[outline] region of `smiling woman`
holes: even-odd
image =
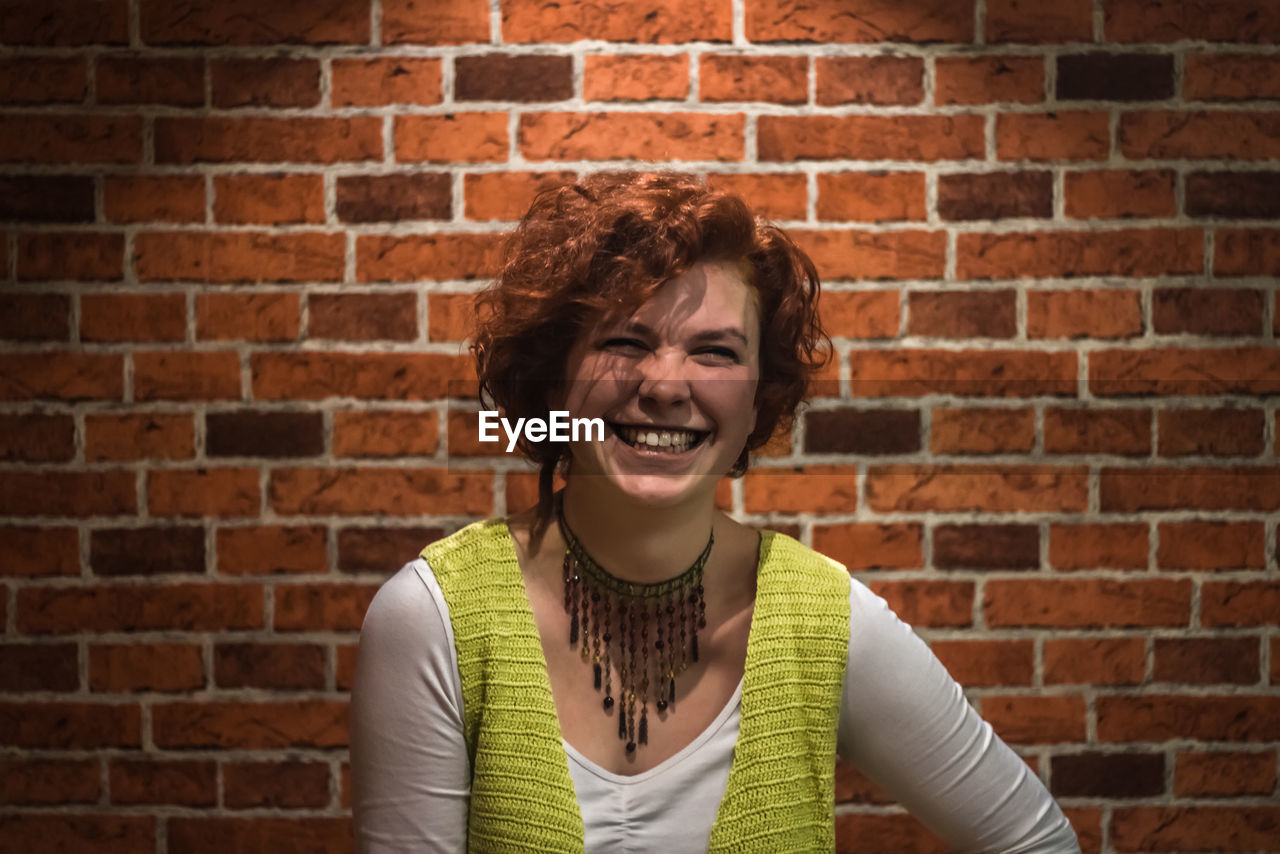
[[[929,649],[844,567],[782,534],[743,525],[715,507],[718,482],[745,472],[749,455],[791,420],[829,346],[817,318],[818,279],[812,264],[783,232],[755,218],[743,202],[686,176],[609,174],[542,193],[511,239],[503,272],[480,300],[474,350],[483,393],[513,420],[557,412],[604,422],[604,439],[516,440],[540,469],[539,504],[523,513],[471,525],[429,546],[382,587],[365,617],[353,696],[351,748],[357,832],[362,851],[834,851],[834,759],[850,761],[958,849],[969,851],[1078,852],[1072,829],[1038,780],[978,716]],[[552,492],[557,470],[566,487]]]

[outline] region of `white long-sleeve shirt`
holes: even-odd
[[[959,852],[1080,852],[1074,832],[1040,781],[966,701],[961,690],[924,643],[870,589],[851,578],[849,650],[838,729],[838,752]],[[461,682],[447,603],[425,559],[410,561],[380,589],[364,617],[351,708],[351,754],[356,832],[361,854],[404,852],[450,854],[465,851],[470,772],[464,736]],[[564,743],[583,819],[587,852],[704,853],[727,782],[739,728],[741,684],[712,724],[682,751],[646,772],[626,777],[606,771]]]

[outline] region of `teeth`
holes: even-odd
[[[632,445],[659,448],[669,448],[677,452],[685,450],[698,441],[700,434],[693,431],[665,431],[641,430],[637,428],[618,426],[615,430],[623,440]]]

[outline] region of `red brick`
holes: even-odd
[[[1160,541],[1157,554],[1157,566],[1162,569],[1207,571],[1228,570],[1265,569],[1265,555],[1264,528],[1262,522],[1226,522],[1193,520],[1182,522],[1165,522],[1158,525]]]
[[[1032,104],[1042,102],[1045,96],[1045,77],[1044,60],[1038,57],[992,56],[978,57],[939,57],[935,58],[935,102],[939,105],[963,104],[1014,103]]]
[[[1274,394],[1280,391],[1280,352],[1264,347],[1212,348],[1187,349],[1168,347],[1137,350],[1101,350],[1090,353],[1089,384],[1094,393],[1100,395],[1176,395],[1185,396],[1231,394]]]
[[[300,296],[296,293],[276,293],[263,293],[197,294],[195,308],[197,338],[201,340],[236,340],[269,341],[297,339],[300,333]]]
[[[569,42],[589,40],[653,43],[679,43],[691,41],[730,41],[732,36],[732,5],[730,0],[691,0],[678,4],[665,3],[660,0],[636,0],[632,2],[614,2],[597,6],[549,5],[529,0],[512,0],[502,6],[501,39],[508,43],[537,42]]]
[[[1059,111],[1045,114],[1022,113],[1001,114],[997,117],[996,140],[998,160],[1072,161],[1105,160],[1110,150],[1109,116],[1104,112],[1090,111]]]
[[[1039,568],[1039,534],[1037,526],[1024,524],[939,524],[932,530],[933,552],[933,566],[938,569],[1013,570]]]
[[[80,472],[70,471],[17,472],[0,472],[0,515],[21,516],[64,516],[83,517],[132,514],[136,512],[136,479],[133,472],[107,471]]]
[[[167,820],[170,850],[187,854],[220,854],[228,850],[250,854],[266,854],[291,850],[303,850],[317,854],[353,854],[354,831],[349,817],[310,816],[303,818],[286,818],[267,815],[248,818],[202,817],[172,818]]]
[[[454,98],[458,101],[509,101],[527,103],[563,101],[574,97],[573,58],[567,55],[489,53],[481,55],[457,56],[454,61]]]
[[[228,283],[341,281],[344,275],[345,261],[345,236],[338,233],[303,233],[277,234],[242,232],[218,233],[183,232],[138,233],[134,240],[134,266],[140,281],[194,281],[204,283]]]
[[[1029,290],[1027,294],[1027,338],[1123,338],[1140,336],[1144,330],[1140,290],[1109,288],[1107,289]]]
[[[1014,744],[1046,744],[1085,741],[1086,711],[1084,698],[1079,695],[1052,695],[1048,696],[984,696],[981,705],[982,715],[1005,741]]]
[[[258,585],[205,584],[165,584],[99,585],[92,588],[29,588],[18,591],[16,621],[19,631],[23,634],[143,631],[157,630],[196,631],[258,629],[263,627],[263,591]]]
[[[356,277],[359,282],[384,281],[411,281],[485,278],[495,274],[499,266],[500,239],[497,234],[470,234],[386,235],[371,234],[356,236]]]
[[[369,107],[401,104],[422,105],[439,104],[442,100],[442,60],[434,57],[410,57],[399,56],[382,58],[332,58],[331,63],[332,85],[331,99],[333,107]],[[383,3],[384,22],[392,3]],[[433,4],[437,9],[441,4]]]
[[[1009,42],[1038,43],[1093,42],[1093,0],[1065,0],[1049,5],[1033,0],[987,0],[986,17],[986,40],[991,43]]]
[[[348,707],[346,702],[323,700],[296,700],[287,702],[207,701],[175,703],[158,703],[152,706],[153,741],[159,748],[210,748],[267,750],[289,748],[331,748],[347,746]]]
[[[189,692],[206,686],[200,645],[193,644],[166,644],[148,643],[137,645],[124,644],[94,645],[89,646],[89,682],[91,690],[97,692],[132,692],[145,691],[168,692]]]
[[[214,197],[213,213],[215,221],[239,224],[264,224],[321,223],[325,222],[323,177],[319,175],[258,174],[214,175]]]
[[[816,103],[830,106],[850,103],[878,105],[918,105],[923,99],[923,61],[916,57],[877,56],[873,57],[818,57],[815,62],[816,80]]]
[[[1258,638],[1179,637],[1179,638],[1154,638],[1154,681],[1188,684],[1225,684],[1258,685],[1261,678],[1259,645]]]
[[[1044,642],[1044,681],[1046,685],[1059,684],[1114,685],[1137,684],[1143,682],[1145,666],[1144,639],[1137,637],[1110,638],[1103,637],[1049,639]]]
[[[1205,455],[1214,456],[1257,456],[1263,453],[1265,446],[1265,425],[1262,410],[1227,408],[1209,409],[1177,409],[1163,410],[1158,413],[1159,455],[1165,456]]]
[[[0,576],[17,577],[74,576],[80,574],[79,546],[77,529],[69,527],[20,527],[0,526],[0,553],[6,555],[0,563]]]
[[[227,60],[213,59],[209,68],[213,107],[221,109],[243,107],[308,108],[318,106],[320,101],[320,66],[317,60],[274,57],[267,59],[248,58]]]
[[[145,760],[116,758],[109,762],[111,800],[113,804],[169,804],[196,807],[214,807],[217,802],[217,767],[214,761],[188,760]]]
[[[11,341],[68,341],[70,337],[70,297],[65,294],[31,293],[0,294],[0,339]],[[7,263],[2,251],[0,252],[0,264]]]
[[[338,411],[334,413],[333,440],[333,454],[342,457],[376,457],[433,456],[439,447],[437,414],[433,411],[417,412],[384,411],[355,411]]]
[[[1049,563],[1053,568],[1061,570],[1103,569],[1135,570],[1146,569],[1148,564],[1148,529],[1145,523],[1052,524],[1049,530]]]
[[[205,220],[205,182],[202,175],[109,175],[103,177],[103,203],[105,216],[108,221],[125,223],[144,222],[174,222],[199,223]]]
[[[218,643],[214,649],[214,678],[219,688],[255,688],[275,690],[323,690],[325,686],[325,648],[318,644],[254,643]]]
[[[1199,100],[1222,101],[1280,99],[1280,56],[1263,54],[1239,54],[1193,53],[1186,56],[1182,93],[1185,100]]]
[[[525,113],[520,116],[520,153],[528,160],[596,160],[635,159],[656,161],[687,160],[738,161],[744,156],[745,119],[741,115],[682,112],[557,113]]]
[[[610,101],[683,100],[689,95],[689,58],[682,55],[588,55],[584,57],[583,82],[583,96],[585,100]]]
[[[250,526],[246,527],[219,527],[216,534],[217,572],[230,575],[325,573],[328,569],[326,530],[323,526]]]
[[[113,294],[86,294],[81,296],[81,316],[80,333],[82,341],[122,342],[127,341],[184,341],[186,329],[186,298],[184,294]]]
[[[134,816],[70,814],[16,814],[0,817],[0,840],[39,840],[40,851],[91,851],[95,854],[132,854],[136,852],[153,850],[158,820],[152,816]],[[32,850],[24,844],[21,848],[7,848],[15,852]]]
[[[123,236],[119,234],[96,234],[80,232],[18,234],[17,251],[17,280],[22,281],[41,281],[63,279],[85,281],[94,280],[107,281],[120,280],[123,275]]]
[[[85,419],[85,457],[87,461],[154,459],[190,459],[194,454],[194,425],[191,415],[146,413],[119,415],[87,415]]]
[[[962,279],[1074,277],[1079,276],[1150,276],[1200,273],[1203,269],[1203,233],[1197,229],[1126,229],[1107,232],[1088,231],[1028,232],[1001,234],[960,233],[957,243],[957,275]]]
[[[937,407],[932,410],[930,433],[930,453],[935,454],[982,454],[1032,451],[1035,440],[1035,413],[1031,409],[991,408],[972,407],[958,408]]]
[[[358,652],[358,644],[335,644],[335,688],[340,691],[351,691],[354,684]],[[347,806],[347,782],[344,775],[344,782],[343,803]]]
[[[79,689],[78,653],[76,644],[27,643],[0,643],[0,690],[9,693],[36,692],[70,692]]]
[[[92,750],[106,747],[141,748],[141,714],[138,706],[125,704],[102,704],[78,702],[0,702],[0,745],[19,748],[75,750]]]
[[[838,4],[779,2],[749,3],[746,8],[746,38],[752,42],[773,41],[834,43],[849,42],[865,43],[900,42],[971,42],[974,36],[972,0],[931,0],[927,9],[880,3],[873,0],[851,0]]]
[[[1133,159],[1175,159],[1179,158],[1257,160],[1280,157],[1280,114],[1269,112],[1216,111],[1136,111],[1123,113],[1120,118],[1117,141],[1119,151],[1126,157]]]
[[[0,353],[0,401],[31,401],[35,399],[63,399],[68,402],[84,399],[120,399],[124,392],[124,359],[115,353],[87,353],[43,351],[36,353]]]
[[[1273,511],[1280,508],[1280,471],[1274,467],[1254,467],[1236,466],[1223,468],[1189,467],[1152,467],[1141,469],[1104,468],[1101,473],[1100,491],[1101,507],[1104,512],[1128,512],[1157,509],[1180,509]]]
[[[756,214],[780,220],[791,219],[804,219],[806,215],[807,186],[805,176],[798,174],[738,174],[712,173],[707,176],[708,187],[736,195],[748,203]]]
[[[1058,408],[1048,407],[1044,417],[1044,451],[1051,454],[1115,454],[1149,456],[1151,448],[1151,411],[1147,409]]]
[[[0,104],[46,105],[57,103],[79,103],[84,100],[87,89],[86,64],[83,56],[47,57],[23,55],[0,59]],[[6,15],[13,13],[6,7]]]
[[[0,805],[54,805],[98,802],[100,790],[99,760],[35,759],[10,758],[0,760]]]
[[[487,42],[491,39],[488,1],[484,0],[442,0],[426,5],[410,0],[385,0],[382,4],[382,21],[381,38],[383,44],[425,44],[429,45],[458,44],[470,42]]]
[[[1175,173],[1170,170],[1101,170],[1097,171],[1070,171],[1065,173],[1064,195],[1066,216],[1074,218],[1174,217],[1177,212],[1174,194]]]
[[[819,299],[819,310],[827,331],[832,337],[849,338],[889,338],[898,335],[900,313],[898,292],[894,290],[854,291],[834,291],[824,287]]]
[[[134,391],[137,400],[202,400],[237,399],[241,397],[239,355],[230,351],[170,352],[139,352],[134,354]]]
[[[492,475],[484,471],[451,472],[440,469],[408,468],[276,468],[270,474],[271,507],[278,514],[357,514],[382,513],[393,516],[440,515],[466,515],[481,516],[493,511]]]
[[[1123,696],[1100,696],[1096,698],[1097,732],[1099,741],[1142,741],[1153,742],[1192,739],[1220,741],[1274,741],[1280,735],[1280,696],[1232,694],[1227,696],[1155,695]]]
[[[257,470],[252,468],[201,468],[195,469],[153,470],[148,473],[147,490],[150,514],[161,516],[179,515],[192,516],[245,516],[257,514],[260,503]]]
[[[943,465],[903,465],[869,466],[865,477],[867,504],[871,509],[882,512],[899,511],[960,511],[1057,512],[1083,511],[1087,503],[1087,478],[1083,470],[1075,467],[1023,466],[1004,466],[995,471],[989,466]]]
[[[406,220],[427,219],[448,220],[451,216],[452,202],[451,177],[445,173],[415,173],[406,174],[339,176],[336,181],[336,213],[343,222],[365,223],[374,222],[401,222]]]
[[[838,279],[877,280],[893,279],[942,278],[945,272],[946,252],[946,234],[940,231],[909,231],[875,232],[844,230],[796,230],[789,233],[815,263],[823,280]]]
[[[954,581],[912,580],[904,581],[871,582],[867,585],[872,592],[884,598],[891,609],[901,620],[915,627],[964,627],[972,625],[974,597],[974,584],[968,581]]]
[[[891,350],[855,350],[850,352],[852,397],[919,396],[935,393],[964,396],[1007,397],[1046,395],[1074,395],[1076,390],[1076,357],[1074,353],[1012,350],[967,351],[903,348]]]
[[[1280,275],[1280,229],[1219,229],[1216,234],[1214,274],[1218,276],[1235,276],[1252,275],[1275,276]]]
[[[4,15],[0,17],[0,43],[48,46],[77,46],[95,44],[109,44],[122,45],[128,43],[129,0],[51,0],[51,2],[39,4],[13,3],[6,6]]]
[[[1102,818],[1103,810],[1099,807],[1063,807],[1062,810],[1075,832],[1083,854],[1101,854],[1103,833],[1102,828]]]
[[[699,77],[699,99],[704,102],[729,101],[754,101],[787,104],[802,104],[808,101],[808,58],[799,56],[751,56],[704,54],[700,56]]]
[[[849,172],[845,173],[822,173],[817,176],[817,215],[820,220],[877,222],[911,220],[922,220],[926,218],[924,174],[919,172]],[[798,210],[796,218],[803,218],[803,212]],[[800,197],[803,204],[803,192]]]
[[[347,527],[338,531],[339,569],[344,572],[372,572],[385,574],[401,566],[408,560],[416,556],[424,546],[445,536],[443,529],[436,527],[396,527]]]
[[[1104,32],[1107,40],[1117,42],[1171,42],[1183,40],[1258,43],[1274,43],[1280,40],[1280,10],[1266,4],[1261,5],[1251,0],[1211,0],[1203,3],[1189,4],[1175,0],[1110,0],[1104,5],[1105,15]]]
[[[814,465],[777,468],[756,468],[749,472],[743,480],[744,507],[750,512],[804,513],[809,512],[829,512],[850,513],[857,509],[855,472],[851,467]]]
[[[352,293],[310,295],[308,299],[309,317],[307,338],[312,339],[332,339],[354,341],[411,341],[417,338],[417,294],[413,292],[360,294]]]
[[[937,211],[942,220],[957,221],[990,220],[1030,217],[1045,218],[1053,216],[1053,175],[1045,171],[1010,172],[1009,171],[960,174],[947,174],[938,176],[937,193]]]
[[[509,143],[507,114],[493,112],[460,112],[440,115],[396,115],[394,132],[396,162],[470,163],[503,161],[507,159]]]
[[[253,397],[258,400],[308,399],[320,400],[332,397],[421,401],[459,395],[469,382],[473,372],[470,357],[423,353],[349,353],[309,351],[302,353],[261,353],[252,355]]]
[[[575,172],[494,172],[466,175],[464,179],[465,217],[471,220],[518,220],[527,212],[537,192],[573,180]],[[432,294],[429,298],[433,300],[437,295]]]
[[[329,805],[329,765],[321,762],[290,761],[286,762],[236,762],[223,764],[224,804],[230,809],[267,808],[292,808],[323,807]]]
[[[835,800],[837,804],[851,802],[863,804],[891,804],[895,802],[891,796],[852,765],[845,763],[837,757],[835,776]]]
[[[1174,776],[1174,795],[1181,797],[1226,797],[1252,795],[1266,796],[1273,793],[1277,780],[1277,760],[1274,752],[1227,751],[1181,752],[1177,755]]]
[[[1156,334],[1173,335],[1188,333],[1203,336],[1257,336],[1263,334],[1265,305],[1263,291],[1254,289],[1200,288],[1199,287],[1156,288],[1153,293],[1153,330]]]
[[[851,571],[879,569],[917,569],[923,567],[923,527],[916,523],[895,523],[885,524],[863,523],[844,523],[828,525],[816,525],[813,529],[813,545],[816,550],[842,563]]]
[[[49,415],[33,413],[21,415],[0,414],[0,461],[45,462],[63,462],[72,460],[75,456],[75,423],[71,415]]]
[[[162,105],[178,107],[200,107],[205,105],[204,83],[205,63],[202,57],[159,57],[128,55],[103,55],[97,62],[95,80],[97,101],[102,104],[141,105]]]
[[[0,162],[55,164],[72,163],[82,166],[92,163],[115,164],[141,163],[142,157],[142,119],[136,116],[53,114],[0,115]]]
[[[370,37],[370,17],[367,3],[360,0],[336,0],[320,5],[297,1],[265,4],[249,0],[194,0],[178,4],[157,0],[141,0],[141,38],[146,44],[253,45],[304,44],[368,44]]]
[[[428,306],[428,339],[434,341],[466,341],[470,336],[475,318],[475,294],[468,293],[458,294],[434,294],[427,294]]]
[[[840,159],[936,161],[983,158],[985,149],[985,129],[982,117],[973,115],[937,116],[760,116],[757,124],[758,158],[762,161],[792,161],[802,159]]]
[[[1280,584],[1267,581],[1227,581],[1219,582],[1207,581],[1202,585],[1201,624],[1205,626],[1241,626],[1280,625]]]
[[[371,116],[325,117],[206,116],[202,117],[160,117],[155,120],[155,157],[158,164],[178,164],[248,162],[266,163],[279,162],[332,163],[380,160],[382,155],[382,127],[380,118]]]
[[[1011,339],[1017,333],[1016,294],[1011,288],[1002,290],[928,291],[916,291],[908,294],[908,334],[926,337],[964,339],[981,338]]]
[[[964,686],[1030,686],[1034,673],[1034,643],[1029,640],[999,641],[973,640],[935,641],[930,645],[932,651],[946,667],[955,680]]]
[[[275,612],[273,626],[278,631],[359,631],[370,602],[377,591],[379,585],[355,584],[322,584],[313,582],[303,585],[278,585],[275,590]]]
[[[986,582],[986,596],[983,603],[988,625],[994,628],[1020,626],[1062,627],[1187,626],[1190,619],[1191,586],[1189,581],[1172,579],[1121,581],[1110,579],[1049,580],[1037,579],[993,579]]]

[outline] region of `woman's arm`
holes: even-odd
[[[851,594],[851,631],[839,733],[839,754],[887,791],[913,815],[960,852],[1044,852],[1080,852],[1075,834],[1051,796],[1025,763],[995,733],[965,700],[961,688],[916,634],[890,610],[884,600],[853,579]]]
[[[456,854],[465,850],[470,774],[463,729],[461,692],[451,627],[442,615],[440,591],[426,563],[420,559],[406,565],[380,588],[367,611],[361,633],[351,705],[351,760],[356,837],[361,854],[389,854],[393,852]]]

